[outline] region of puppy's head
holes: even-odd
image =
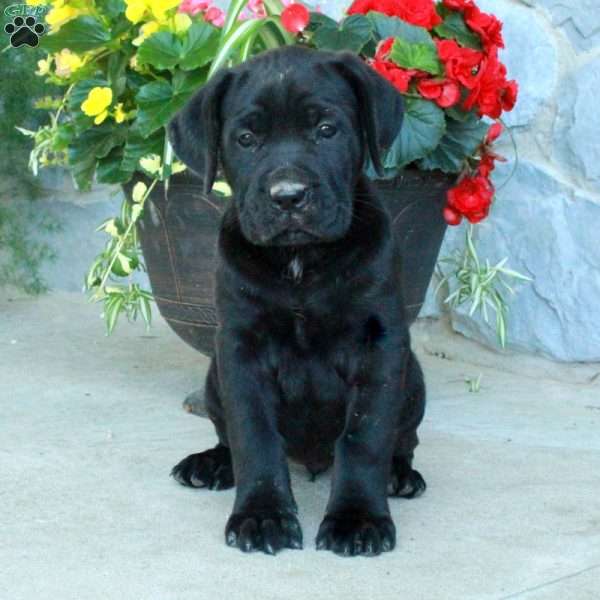
[[[234,192],[234,201],[243,235],[256,245],[298,245],[333,241],[345,235],[351,224],[355,187],[368,153],[376,169],[381,170],[381,152],[391,144],[400,129],[403,111],[402,98],[395,88],[353,54],[316,51],[298,47],[287,47],[265,53],[235,68],[219,72],[191,100],[170,124],[169,135],[176,155],[202,177],[206,192],[211,190],[219,161]]]

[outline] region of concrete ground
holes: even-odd
[[[105,338],[98,306],[89,305],[81,295],[63,293],[38,299],[8,298],[0,299],[0,600],[145,600],[378,598],[421,600],[509,600],[597,600],[600,596],[600,395],[600,366],[562,366],[523,357],[500,357],[428,323],[417,325],[413,336],[429,383],[429,405],[415,464],[430,484],[426,495],[414,501],[395,500],[391,504],[399,535],[398,549],[381,557],[346,559],[315,550],[313,541],[327,500],[329,476],[310,483],[301,468],[291,467],[305,538],[304,551],[285,551],[276,557],[247,555],[224,546],[223,528],[233,501],[233,491],[215,492],[182,488],[167,476],[172,465],[187,454],[215,444],[211,422],[183,412],[181,400],[200,383],[208,361],[181,343],[160,319],[148,335],[141,326],[121,325],[113,338]],[[469,393],[464,378],[482,376],[480,392]]]

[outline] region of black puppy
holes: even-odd
[[[233,69],[220,71],[188,104],[170,125],[170,138],[177,155],[204,179],[206,191],[211,190],[219,160],[234,195],[224,215],[219,238],[216,295],[219,325],[215,352],[206,381],[206,403],[220,442],[215,448],[189,456],[172,469],[174,477],[182,484],[213,489],[238,487],[233,512],[225,528],[226,542],[245,551],[260,550],[269,553],[302,546],[302,535],[285,455],[304,464],[313,475],[333,465],[332,492],[317,538],[317,547],[346,555],[374,555],[395,547],[395,527],[390,517],[387,495],[414,497],[425,490],[425,481],[410,465],[418,441],[416,430],[424,413],[425,393],[420,366],[412,353],[399,284],[399,261],[387,214],[361,171],[368,153],[375,167],[380,168],[380,151],[390,145],[402,124],[402,98],[392,86],[354,55],[289,47],[271,51]]]

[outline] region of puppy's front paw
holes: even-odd
[[[171,476],[182,485],[199,488],[206,487],[212,490],[224,490],[234,486],[234,480],[232,463],[230,451],[227,447],[219,445],[214,448],[200,453],[190,455],[178,463],[171,471]]]
[[[316,540],[317,550],[330,550],[341,556],[354,556],[358,555],[373,556],[378,555],[383,552],[392,550],[395,546],[396,535],[394,523],[389,517],[376,517],[366,514],[346,514],[340,515],[332,514],[325,517],[319,529]]]
[[[272,556],[284,548],[302,549],[302,531],[298,520],[295,515],[288,513],[280,514],[275,511],[271,514],[246,512],[242,513],[235,513],[229,518],[225,531],[225,537],[227,545],[238,548],[244,552],[261,551]]]

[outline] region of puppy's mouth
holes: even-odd
[[[273,236],[267,243],[267,245],[279,246],[288,245],[303,245],[318,242],[321,237],[313,233],[308,230],[300,228],[289,228]]]
[[[317,218],[313,224],[314,214],[312,219],[306,215],[292,212],[283,219],[280,223],[279,231],[265,243],[270,246],[297,246],[309,244],[314,244],[331,241],[331,236],[327,235],[327,229],[337,217],[337,211],[335,211],[334,218],[323,224],[323,215]]]

